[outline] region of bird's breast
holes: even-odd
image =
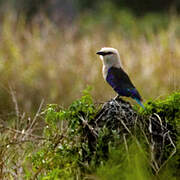
[[[108,67],[104,66],[103,66],[102,72],[104,80],[105,79],[106,80],[108,73]]]

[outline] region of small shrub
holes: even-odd
[[[96,175],[102,179],[110,179],[111,176],[115,179],[125,179],[129,180],[133,177],[136,179],[150,179],[154,177],[156,172],[159,176],[164,177],[164,172],[168,166],[170,170],[167,175],[172,178],[178,175],[176,171],[178,168],[179,155],[177,152],[174,156],[167,159],[167,163],[157,171],[153,172],[151,158],[151,151],[148,150],[148,145],[142,136],[143,134],[138,132],[140,129],[136,126],[135,130],[131,129],[132,124],[128,127],[131,132],[130,137],[128,132],[120,131],[118,130],[119,126],[116,122],[111,123],[107,121],[103,124],[96,121],[97,116],[101,110],[93,104],[93,100],[88,90],[85,90],[82,97],[78,100],[75,101],[66,109],[61,108],[56,105],[48,105],[44,112],[46,125],[44,129],[44,136],[45,140],[34,155],[31,158],[33,166],[33,171],[36,177],[42,179],[75,179],[89,177],[96,179]],[[141,118],[137,121],[150,117],[153,113],[157,113],[162,120],[171,123],[174,119],[177,120],[179,116],[179,109],[178,105],[180,96],[178,92],[173,94],[164,100],[159,100],[146,104],[146,109],[139,114],[129,116],[132,118]],[[174,130],[178,125],[179,121],[175,121]],[[168,157],[172,153],[165,150]],[[175,138],[177,147],[179,147],[177,138]],[[126,106],[130,106],[128,102]],[[96,174],[95,176],[91,174]]]

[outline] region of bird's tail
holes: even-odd
[[[142,103],[139,99],[135,98],[136,102],[144,109],[145,109],[144,105]]]

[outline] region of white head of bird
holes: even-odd
[[[104,66],[107,66],[108,68],[113,67],[118,67],[116,68],[122,67],[120,56],[117,49],[109,47],[102,47],[104,48],[100,48],[102,49],[95,54],[101,55],[100,56],[100,57]]]
[[[117,49],[109,47],[102,47],[104,48],[100,48],[102,49],[96,53],[96,54],[100,55],[101,61],[102,59],[103,67],[103,75],[105,79],[107,74],[108,69],[112,67],[116,67],[118,68],[122,67],[122,65],[121,61],[120,56]]]

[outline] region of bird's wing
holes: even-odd
[[[133,97],[131,98],[142,100],[140,95],[126,73],[124,72],[122,68],[111,67],[108,71],[106,79],[107,81],[118,94],[122,96]]]

